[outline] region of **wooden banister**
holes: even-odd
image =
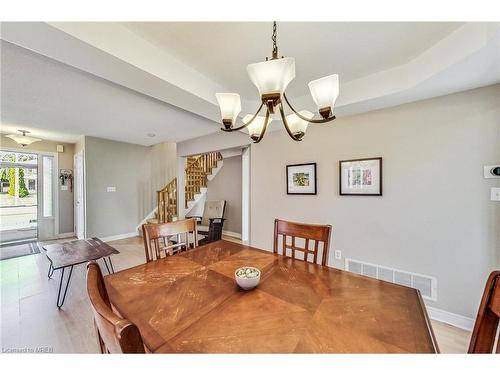
[[[200,193],[202,187],[207,187],[208,175],[212,174],[212,170],[217,167],[218,161],[222,160],[222,156],[219,151],[210,153],[188,157],[185,170],[186,179],[185,184],[185,208],[190,200],[194,200],[195,195]],[[162,189],[157,191],[157,213],[158,223],[170,222],[174,216],[178,216],[177,197],[177,179],[175,178]]]

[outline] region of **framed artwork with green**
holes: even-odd
[[[287,180],[287,194],[292,195],[317,195],[316,163],[306,163],[304,164],[295,164],[286,166]]]

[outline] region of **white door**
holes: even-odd
[[[75,154],[74,159],[75,181],[75,232],[78,239],[85,239],[85,205],[84,164],[83,151],[78,152],[80,153]]]
[[[44,155],[40,155],[38,161],[38,240],[46,240],[56,238],[55,218],[56,220],[56,207],[55,203],[57,174],[53,156]]]

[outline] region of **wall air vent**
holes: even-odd
[[[437,301],[437,279],[434,277],[396,269],[391,268],[379,265],[372,264],[352,259],[346,257],[345,262],[345,270],[351,272],[377,279],[394,283],[405,286],[412,287],[419,290],[423,298],[434,301]]]

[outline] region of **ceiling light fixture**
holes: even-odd
[[[240,95],[236,93],[217,93],[216,97],[220,108],[223,126],[222,130],[228,132],[237,131],[248,127],[249,135],[255,143],[260,142],[264,136],[268,125],[272,120],[269,116],[275,113],[275,108],[279,108],[280,115],[285,128],[290,137],[296,141],[301,141],[309,123],[325,123],[336,119],[332,112],[339,93],[339,76],[335,74],[311,81],[308,85],[313,99],[317,106],[321,118],[315,119],[313,113],[303,110],[297,112],[290,103],[285,93],[285,89],[295,77],[295,59],[291,57],[278,57],[278,49],[276,41],[278,29],[274,21],[272,37],[273,44],[272,57],[263,62],[248,65],[247,69],[250,79],[258,89],[261,100],[261,104],[254,116],[250,114],[243,117],[243,125],[235,127],[237,117],[241,111],[241,104]],[[285,115],[282,98],[293,113]],[[264,106],[266,107],[265,117],[258,115]]]
[[[26,134],[31,132],[24,130],[17,130],[23,134],[21,135],[17,134],[13,134],[7,135],[5,136],[13,140],[17,143],[21,145],[21,147],[25,147],[35,142],[41,141],[41,139],[36,138],[28,136],[26,136]]]

